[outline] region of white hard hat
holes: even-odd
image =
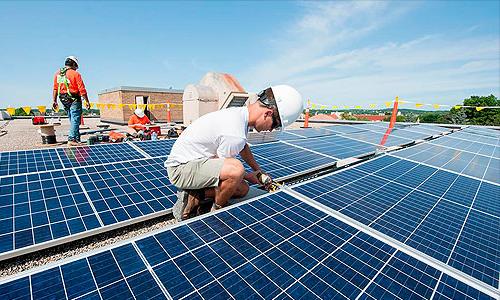
[[[133,112],[140,118],[144,117],[144,111],[142,109],[138,108]]]
[[[303,102],[302,97],[298,91],[292,87],[288,85],[277,85],[271,87],[277,107],[280,118],[281,124],[281,130],[285,127],[290,125],[295,122],[303,111]]]
[[[69,59],[73,61],[78,65],[79,64],[78,62],[78,58],[75,56],[70,56],[66,57],[66,60]]]

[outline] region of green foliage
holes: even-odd
[[[26,112],[21,108],[16,108],[16,110],[14,116],[27,116]]]
[[[341,119],[344,120],[358,120],[358,119],[348,112],[343,112],[341,115]]]
[[[485,109],[478,111],[474,108],[462,108],[465,112],[468,124],[479,125],[491,125],[500,126],[500,109]],[[500,106],[500,101],[493,94],[488,96],[472,96],[468,99],[464,99],[463,104],[465,106]]]

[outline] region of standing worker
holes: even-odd
[[[188,126],[175,143],[165,163],[170,181],[180,190],[178,199],[173,209],[174,216],[178,221],[187,219],[200,213],[200,203],[203,207],[210,199],[214,199],[211,211],[224,207],[231,198],[240,198],[246,196],[249,190],[249,186],[246,181],[255,184],[269,185],[272,181],[269,176],[263,172],[254,158],[247,141],[248,128],[253,127],[257,132],[268,131],[287,126],[295,122],[303,110],[302,96],[293,88],[287,85],[278,85],[266,89],[258,94],[258,100],[248,106],[224,109],[204,115]],[[238,154],[254,171],[246,174],[243,164],[235,158]]]
[[[68,115],[70,124],[70,128],[68,136],[68,146],[76,146],[80,144],[80,134],[79,129],[82,113],[82,98],[86,109],[90,109],[90,104],[88,99],[87,92],[80,73],[76,71],[78,68],[78,59],[74,56],[68,56],[65,61],[65,66],[61,68],[56,73],[54,77],[53,92],[53,109],[57,111],[58,107],[57,97],[58,99],[58,96]]]

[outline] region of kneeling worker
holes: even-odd
[[[175,143],[165,163],[170,181],[180,190],[179,197],[173,209],[174,216],[178,221],[187,219],[198,214],[200,204],[206,203],[208,199],[214,199],[212,210],[218,209],[227,205],[229,199],[245,197],[249,190],[249,186],[246,181],[255,184],[260,183],[258,179],[263,172],[254,158],[249,146],[246,142],[249,127],[253,127],[257,132],[268,131],[287,126],[295,122],[303,110],[303,103],[301,95],[292,87],[285,85],[278,85],[266,89],[258,94],[258,100],[248,106],[224,109],[207,114],[201,117],[188,126]],[[246,173],[243,164],[236,158],[238,154],[255,172]]]
[[[148,125],[151,123],[149,118],[145,115],[143,110],[139,108],[137,108],[134,112],[134,114],[129,118],[127,132],[128,133],[135,137],[139,136],[139,135],[143,134],[147,127],[143,125]]]

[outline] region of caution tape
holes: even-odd
[[[393,107],[394,101],[386,101],[382,103],[370,103],[366,105],[345,105],[339,104],[333,105],[329,105],[312,102],[309,99],[308,102],[307,109],[324,110],[350,109],[364,109],[369,110]],[[431,107],[435,109],[444,108],[450,108],[452,107],[456,109],[465,108],[474,108],[479,111],[486,109],[496,109],[500,108],[500,106],[473,106],[459,105],[435,104],[428,103],[418,102],[403,100],[397,100],[399,106],[404,105],[408,105],[413,106],[418,109],[418,108]]]

